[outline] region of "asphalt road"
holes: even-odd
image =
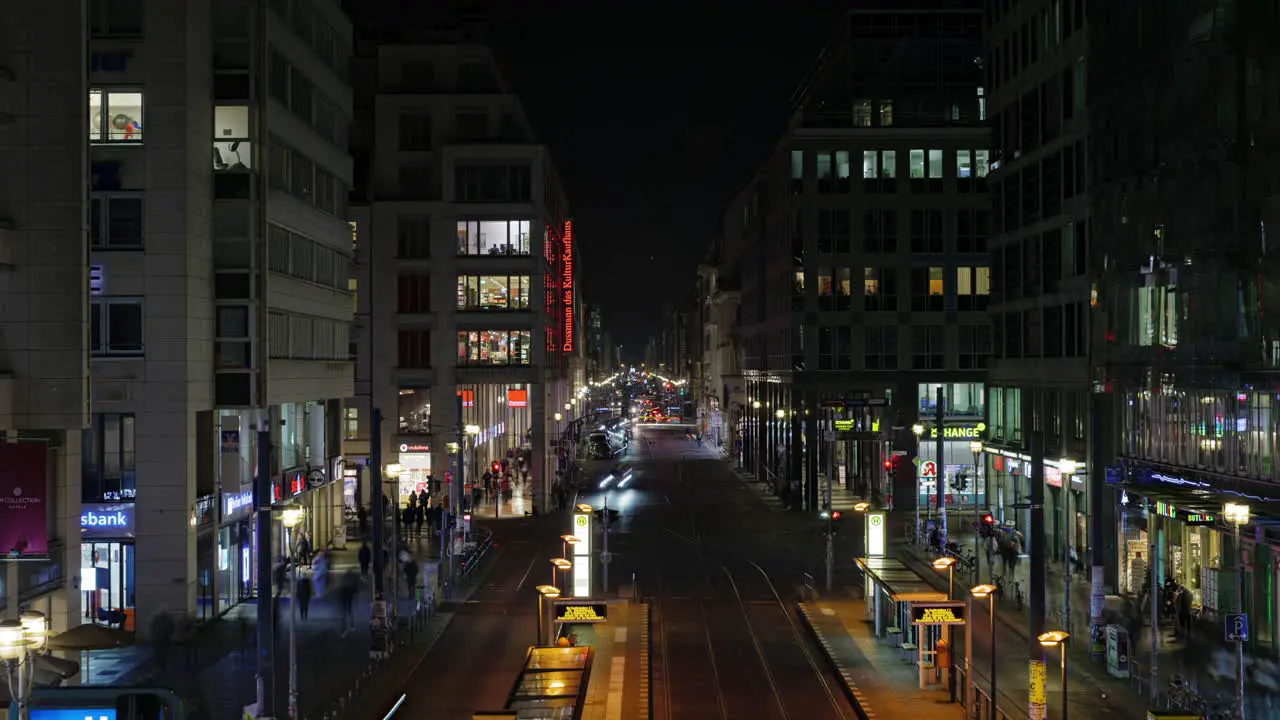
[[[855,717],[831,672],[795,616],[793,605],[804,572],[815,573],[823,564],[821,521],[807,515],[770,509],[739,481],[715,452],[688,441],[683,428],[638,429],[633,449],[624,463],[633,473],[624,488],[613,481],[580,496],[580,501],[618,509],[621,517],[610,538],[612,588],[635,580],[652,608],[653,716],[659,720],[720,718],[820,720]]]
[[[537,585],[551,582],[553,569],[547,559],[560,556],[563,518],[544,516],[533,518],[516,518],[485,523],[495,532],[495,547],[486,581],[466,603],[457,608],[457,614],[403,687],[404,703],[396,712],[395,718],[429,718],[433,720],[470,720],[476,710],[501,710],[523,663],[525,651],[536,640]],[[383,718],[390,708],[369,708],[368,718]]]

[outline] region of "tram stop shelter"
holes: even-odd
[[[585,704],[588,684],[594,653],[592,647],[530,647],[523,668],[507,698],[506,710],[519,719],[568,718],[580,720]]]
[[[928,631],[923,638],[919,633],[921,626],[916,620],[915,606],[932,606],[949,601],[947,594],[936,589],[915,571],[897,559],[889,557],[862,557],[854,560],[864,575],[867,621],[873,625],[875,636],[902,650],[904,662],[913,662],[919,665],[932,667],[938,633]]]

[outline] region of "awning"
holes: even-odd
[[[856,563],[894,602],[943,602],[948,599],[946,593],[937,590],[914,571],[895,558],[883,557],[866,557],[854,559]]]

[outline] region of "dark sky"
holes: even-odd
[[[842,3],[838,0],[698,0],[643,2],[636,0],[506,1],[489,11],[505,69],[542,140],[550,144],[566,188],[581,248],[586,302],[602,305],[605,328],[623,345],[628,360],[639,360],[647,337],[661,322],[663,301],[683,302],[691,297],[696,265],[705,255],[731,197],[741,189],[778,140],[785,126],[787,101],[834,28]]]

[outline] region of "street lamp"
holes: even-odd
[[[780,420],[784,419],[786,416],[786,411],[780,408],[775,411],[775,417]]]
[[[1237,615],[1242,619],[1244,614],[1243,583],[1243,556],[1240,545],[1241,539],[1241,526],[1248,524],[1250,519],[1250,506],[1246,504],[1226,503],[1223,509],[1224,518],[1234,527],[1234,536],[1236,559],[1236,578],[1237,586],[1236,609]],[[1245,719],[1244,690],[1244,665],[1243,650],[1244,634],[1235,628],[1235,638],[1237,659],[1236,676],[1236,716],[1241,720]],[[1233,628],[1228,628],[1229,633]]]
[[[563,419],[563,415],[559,412],[555,412],[553,416],[554,421],[557,422],[561,422]]]
[[[943,556],[934,560],[932,564],[934,569],[940,571],[948,571],[949,581],[948,601],[954,599],[954,568],[956,564],[956,558],[949,556]]]
[[[990,644],[990,720],[997,720],[996,628],[994,621],[994,610],[995,596],[998,591],[997,586],[989,584],[980,584],[970,589],[970,609],[974,599],[989,601]],[[967,664],[969,668],[969,680],[972,688],[974,686],[972,658],[972,634],[970,629],[969,637],[966,643]],[[976,692],[971,693],[976,707]],[[967,623],[968,628],[972,627],[971,623]]]
[[[1078,464],[1073,460],[1065,458],[1058,461],[1058,465],[1062,480],[1064,546],[1063,550],[1064,572],[1064,623],[1069,630],[1071,626],[1071,598],[1072,564],[1071,560],[1073,529],[1073,515],[1071,511],[1071,476],[1078,470]]]
[[[752,408],[755,409],[759,409],[761,408],[761,404],[759,400],[756,400],[752,402]]]
[[[969,446],[974,458],[974,472],[973,485],[975,520],[975,529],[981,531],[981,514],[978,489],[979,471],[979,457],[984,448],[982,441],[975,440],[970,442]],[[983,555],[980,551],[980,532],[975,532],[974,573],[974,582],[978,581],[979,558]],[[988,506],[991,502],[989,488],[987,488],[987,496]],[[989,567],[989,574],[993,571]]]
[[[562,557],[568,557],[569,553],[568,551],[569,547],[581,542],[581,538],[571,534],[561,535],[562,543]]]
[[[1067,651],[1066,640],[1071,637],[1067,631],[1049,631],[1039,635],[1037,639],[1042,646],[1047,648],[1060,647],[1060,668],[1062,700],[1061,720],[1068,720],[1068,708],[1067,693],[1068,685],[1067,662]]]
[[[296,720],[298,713],[297,651],[296,632],[297,608],[297,571],[298,559],[295,555],[291,564],[290,583],[289,663],[288,717],[292,720]],[[293,531],[302,522],[305,512],[299,505],[291,505],[282,511],[282,524],[290,530],[290,541],[294,540]]]
[[[17,718],[24,719],[28,717],[27,704],[30,700],[34,686],[36,657],[44,647],[50,634],[46,617],[41,613],[33,611],[22,612],[19,620],[0,621],[0,661],[4,665],[9,692],[17,707]]]
[[[563,409],[567,412],[572,408],[571,403],[567,402],[566,402]]]
[[[919,474],[917,471],[916,475],[915,502],[915,543],[920,544],[924,537],[923,529],[921,524],[920,503],[920,481]],[[917,442],[917,447],[916,452],[918,457],[920,441],[925,429],[923,425],[919,423],[912,424],[911,430],[915,437]]]
[[[545,601],[550,599],[554,599],[559,597],[561,593],[560,589],[553,585],[537,585],[538,597],[538,623],[537,621],[538,635],[537,642],[540,647],[549,644],[546,620]]]
[[[553,584],[559,582],[560,577],[559,572],[566,572],[572,569],[573,565],[572,561],[562,557],[560,558],[552,558],[550,561],[553,566]]]

